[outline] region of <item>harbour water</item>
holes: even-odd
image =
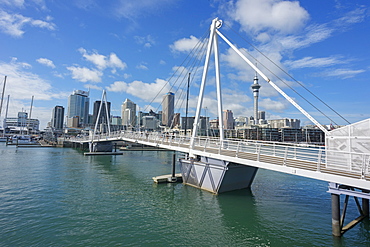
[[[260,169],[250,190],[242,190],[216,195],[181,184],[154,184],[151,177],[170,173],[171,169],[172,152],[154,151],[128,151],[119,156],[84,156],[82,152],[71,148],[18,148],[0,143],[0,246],[274,246],[370,246],[370,225],[368,219],[349,231],[341,238],[336,238],[331,235],[331,203],[325,182]],[[354,201],[351,199],[347,218],[352,219],[358,216]]]

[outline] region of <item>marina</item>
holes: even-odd
[[[158,175],[171,173],[172,152],[128,151],[118,156],[84,156],[81,151],[70,148],[32,149],[18,148],[0,143],[1,162],[0,185],[0,242],[5,246],[110,246],[114,245],[131,246],[321,246],[368,246],[370,235],[369,221],[365,220],[339,238],[333,237],[329,230],[331,226],[331,201],[326,182],[260,169],[251,188],[217,195],[178,183],[155,184],[151,177]],[[350,209],[348,218],[357,216]],[[356,208],[355,203],[349,203],[350,208]],[[177,163],[176,174],[180,170]]]
[[[35,3],[4,3],[0,8],[10,22],[0,23],[0,35],[18,37],[17,42],[3,42],[6,46],[27,47],[22,39],[34,44],[40,35],[28,35],[39,28],[55,33],[56,42],[48,42],[31,56],[24,49],[3,50],[10,61],[0,61],[0,74],[3,78],[0,105],[0,246],[281,246],[370,246],[370,119],[366,107],[369,71],[367,64],[365,34],[359,35],[369,17],[367,4],[337,2],[322,8],[321,12],[332,11],[324,18],[312,2],[281,0],[271,1],[238,0],[234,1],[209,1],[209,12],[195,21],[191,19],[173,26],[168,20],[178,21],[187,1],[178,1],[168,8],[177,13],[157,23],[151,18],[146,36],[134,35],[145,25],[134,25],[129,33],[114,21],[87,41],[91,27],[101,28],[84,17],[95,14],[100,2],[83,14],[66,28],[66,21],[54,14],[39,20],[28,14]],[[141,16],[140,20],[121,12],[129,8],[121,2],[115,16],[106,6],[99,8],[120,20],[128,19],[139,24],[145,17],[131,8],[132,15]],[[54,3],[39,3],[38,9],[58,13],[62,8]],[[166,12],[160,1],[152,1],[160,12],[159,19]],[[63,49],[61,42],[76,52],[80,59]],[[193,2],[187,10],[192,13],[195,6],[205,4]],[[84,35],[73,35],[77,40],[66,40],[73,31]],[[340,37],[358,37],[350,42]],[[60,35],[64,30],[71,30],[70,34]],[[148,17],[154,8],[148,5]],[[57,42],[60,49],[50,49]],[[15,15],[15,9],[24,14]],[[200,26],[205,29],[201,37]],[[357,35],[351,31],[356,26]]]

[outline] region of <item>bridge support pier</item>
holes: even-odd
[[[367,217],[369,217],[369,199],[365,198],[362,198],[362,210],[363,214]],[[362,190],[365,194],[366,192],[369,193],[369,191],[363,190]]]
[[[100,142],[89,142],[89,152],[112,152],[113,148],[113,145],[111,141],[102,141]]]
[[[180,159],[183,181],[184,183],[216,194],[229,191],[246,188],[250,187],[257,172],[258,168],[234,163],[206,157],[200,157],[200,159]]]
[[[340,214],[340,195],[336,194],[331,194],[332,206],[332,234],[335,236],[340,236],[342,235],[341,231]]]
[[[332,204],[332,234],[335,236],[340,237],[347,231],[352,228],[366,218],[369,217],[369,207],[370,191],[364,190],[360,190],[356,188],[344,185],[340,185],[335,183],[329,183],[329,193],[331,193]],[[351,221],[345,225],[344,223],[346,215],[349,198],[351,196],[353,197],[360,215],[355,219]],[[340,211],[340,195],[345,195],[345,199],[343,205],[342,214]],[[358,198],[362,198],[362,206],[360,202]]]

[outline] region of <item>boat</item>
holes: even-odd
[[[11,145],[40,145],[38,141],[33,138],[32,136],[28,135],[15,135],[10,138],[9,138],[7,143]]]

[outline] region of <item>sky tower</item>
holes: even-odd
[[[257,124],[258,124],[258,100],[259,90],[261,86],[258,83],[257,71],[254,78],[254,82],[251,87],[253,91],[254,99],[254,123]]]

